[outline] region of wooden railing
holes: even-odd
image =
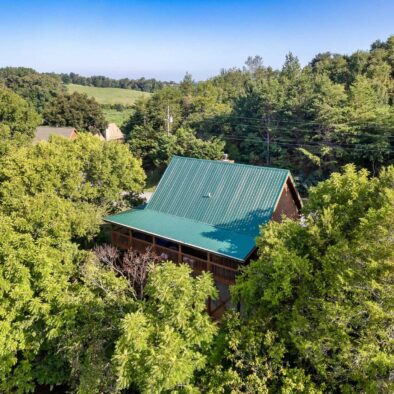
[[[131,237],[125,234],[120,233],[118,232],[112,231],[112,244],[117,247],[121,249],[128,249],[133,246],[132,245],[131,241]]]
[[[142,253],[149,249],[165,259],[167,259],[177,263],[187,263],[196,273],[207,272],[211,272],[216,280],[226,284],[233,284],[238,270],[236,267],[237,263],[236,262],[232,262],[227,265],[216,262],[206,260],[184,253],[180,250],[176,250],[145,241],[116,231],[112,231],[112,244],[122,249],[127,249],[132,248]]]
[[[166,260],[170,260],[174,262],[178,262],[179,260],[179,251],[172,249],[164,247],[157,245],[155,245],[154,248],[153,248],[156,254],[162,257]]]
[[[130,247],[142,253],[146,252],[148,250],[146,249],[151,249],[153,252],[153,244],[147,241],[142,240],[135,238],[131,238],[131,240]]]

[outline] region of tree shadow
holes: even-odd
[[[201,233],[204,237],[216,240],[227,245],[225,249],[219,249],[218,252],[227,254],[228,255],[240,257],[241,255],[246,258],[255,246],[255,239],[260,233],[260,226],[266,224],[272,218],[273,208],[267,208],[265,209],[259,209],[248,212],[244,218],[228,222],[221,223],[214,226],[212,231],[208,231]]]

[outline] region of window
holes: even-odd
[[[168,249],[172,249],[178,251],[178,244],[174,242],[161,238],[156,237],[156,245],[168,248]]]
[[[205,260],[207,260],[207,252],[202,251],[195,249],[191,247],[186,246],[182,246],[182,252],[191,256],[192,256]]]
[[[132,236],[137,239],[138,239],[151,243],[153,242],[153,237],[151,235],[147,234],[134,230],[132,232]]]

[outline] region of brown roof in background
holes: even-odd
[[[44,126],[40,126],[38,127],[37,127],[34,139],[34,142],[44,141],[48,141],[49,137],[53,135],[61,136],[65,138],[70,138],[75,131],[77,130],[73,127],[60,127]]]
[[[114,123],[109,123],[107,128],[104,133],[104,137],[106,141],[120,140],[124,140],[124,135],[121,131],[119,127]]]

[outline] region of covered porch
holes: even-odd
[[[205,271],[211,272],[218,290],[218,300],[207,299],[207,312],[215,319],[219,319],[226,309],[231,306],[231,298],[229,290],[229,285],[235,284],[235,279],[239,266],[243,262],[232,259],[186,245],[169,240],[150,234],[111,223],[111,239],[112,245],[124,250],[131,248],[142,253],[149,249],[160,256],[176,263],[184,263],[189,265],[195,274],[199,274]]]
[[[111,223],[111,241],[114,246],[124,250],[131,248],[138,251],[143,252],[148,248],[158,255],[163,257],[176,263],[185,263],[189,265],[195,273],[200,273],[204,271],[211,272],[216,281],[226,285],[231,285],[235,283],[235,277],[239,267],[243,262],[232,259],[213,253],[150,234]]]

